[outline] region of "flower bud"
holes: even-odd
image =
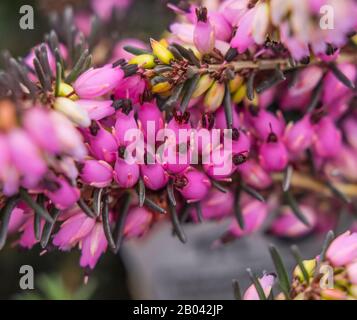
[[[111,183],[113,176],[113,170],[111,166],[107,162],[100,160],[99,161],[95,160],[87,160],[83,163],[83,167],[81,169],[81,178],[83,182],[92,186],[99,188],[103,188],[107,186]]]
[[[73,86],[77,95],[82,99],[92,99],[103,95],[108,93],[117,87],[124,77],[124,72],[119,68],[113,68],[110,64],[100,68],[92,68],[82,74],[75,82]]]
[[[145,186],[151,190],[158,190],[163,188],[167,184],[169,176],[168,175],[163,168],[161,164],[157,163],[153,163],[155,164],[145,164],[140,166],[140,170]]]
[[[167,81],[163,81],[165,82],[160,82],[154,85],[153,85],[151,89],[153,93],[160,94],[167,93],[172,87],[172,85]]]
[[[263,142],[259,150],[259,159],[261,164],[264,169],[270,172],[278,172],[284,170],[288,163],[288,154],[285,145],[280,141],[279,141],[274,133],[270,133],[273,138],[268,138],[268,142]]]
[[[242,230],[235,218],[229,228],[229,233],[236,237],[240,237],[251,234],[259,230],[266,218],[268,213],[268,204],[264,203],[257,200],[252,200],[244,205],[242,209],[242,214],[244,221],[245,226]]]
[[[154,59],[156,58],[152,55],[148,54],[144,54],[133,57],[129,60],[128,64],[136,64],[140,67],[146,69],[151,69],[155,67],[155,64],[156,66]]]
[[[237,90],[234,94],[232,98],[233,102],[237,104],[238,104],[243,101],[243,100],[246,96],[247,90],[246,85],[242,84],[244,85],[239,86],[239,88]]]
[[[76,104],[86,111],[88,114],[90,119],[93,120],[101,120],[114,114],[115,110],[113,106],[113,101],[111,100],[86,100],[82,99],[76,101]]]
[[[145,102],[140,107],[137,112],[138,117],[138,121],[139,127],[142,131],[145,137],[147,136],[148,123],[149,121],[154,123],[155,125],[155,130],[154,132],[156,137],[157,132],[164,127],[164,120],[161,112],[157,106],[157,105],[153,103]]]
[[[316,265],[316,259],[312,259],[310,260],[306,260],[302,261],[303,265],[305,268],[308,274],[309,278],[311,278],[314,276]],[[303,273],[299,265],[297,265],[294,270],[293,272],[293,276],[296,278],[298,278],[300,282],[303,282],[305,280],[304,277]]]
[[[300,209],[305,218],[309,222],[309,226],[307,226],[297,218],[290,207],[283,207],[281,212],[279,216],[274,220],[269,230],[274,234],[281,237],[300,237],[305,235],[312,231],[316,224],[317,218],[315,213],[312,208],[305,205],[300,205]]]
[[[122,188],[131,188],[138,182],[140,175],[140,169],[138,164],[134,163],[135,164],[130,164],[125,161],[126,160],[119,157],[118,157],[115,164],[114,171],[114,178],[118,185]]]
[[[353,285],[357,285],[357,260],[347,266],[347,271],[348,277],[350,281]]]
[[[74,205],[78,201],[80,197],[80,192],[78,188],[71,186],[65,178],[60,177],[51,181],[51,188],[45,189],[45,193],[47,197],[51,200],[58,209],[63,210],[68,209]]]
[[[149,228],[153,220],[153,214],[149,211],[144,208],[134,207],[129,210],[128,215],[125,222],[124,233],[124,237],[128,239],[142,237]]]
[[[209,190],[211,187],[211,183],[208,177],[202,172],[197,170],[192,167],[190,167],[183,173],[176,176],[175,179],[174,184],[176,188],[186,200],[190,203],[200,201],[207,195]]]
[[[205,74],[201,76],[195,89],[192,95],[192,98],[197,98],[204,94],[211,86],[213,84],[214,80],[215,79],[211,78],[209,74]]]
[[[215,112],[222,104],[225,92],[225,88],[224,84],[217,81],[215,81],[208,91],[205,96],[204,102],[205,110],[209,112]]]
[[[66,83],[62,82],[61,82],[59,86],[59,90],[58,95],[60,97],[66,97],[72,100],[77,100],[78,98],[79,97],[75,94],[74,93],[74,88],[70,85]]]
[[[346,232],[334,239],[327,250],[326,255],[327,260],[331,262],[335,267],[346,265],[357,259],[357,233],[351,233],[350,231],[346,231]]]
[[[309,115],[305,117],[295,123],[291,123],[286,127],[284,135],[284,141],[287,148],[293,153],[298,154],[304,151],[309,148],[312,143],[314,134],[313,126],[312,126]]]
[[[75,102],[67,98],[61,97],[57,97],[54,103],[54,109],[60,112],[70,119],[72,122],[82,127],[88,127],[90,124],[90,119],[88,114],[86,110],[80,106]]]
[[[118,144],[118,145],[122,145],[124,146],[128,145],[131,141],[125,141],[125,136],[128,131],[133,129],[137,129],[138,127],[136,121],[134,117],[134,111],[130,111],[129,113],[124,112],[120,110],[120,111],[117,112],[116,117],[115,127],[114,134],[117,140]]]
[[[200,53],[204,54],[208,54],[213,50],[215,42],[215,31],[209,20],[207,16],[207,9],[203,7],[196,8],[197,22],[194,31],[193,41],[196,47]]]
[[[273,113],[265,110],[260,110],[258,114],[251,116],[251,122],[254,128],[259,136],[262,140],[266,141],[271,133],[271,131],[275,133],[277,137],[282,137],[285,127],[284,118],[275,116]]]
[[[171,60],[174,60],[174,56],[173,55],[164,45],[157,41],[151,38],[150,41],[153,52],[153,53],[159,60],[165,64],[170,64]]]
[[[266,274],[258,280],[264,292],[266,298],[270,295],[270,294],[275,282],[275,276],[271,274]],[[259,296],[254,284],[252,284],[246,291],[243,296],[243,300],[260,300]]]
[[[237,75],[233,79],[229,81],[229,88],[231,93],[235,93],[241,86],[242,85],[244,80],[241,76]]]
[[[264,189],[270,186],[272,182],[272,180],[269,174],[254,160],[248,160],[242,164],[238,167],[238,171],[242,174],[243,180],[248,184],[255,188],[260,189]]]

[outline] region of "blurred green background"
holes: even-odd
[[[49,299],[58,298],[80,298],[117,299],[130,298],[127,287],[125,271],[120,258],[108,253],[102,257],[96,268],[89,276],[89,283],[84,290],[82,286],[85,273],[79,266],[79,252],[63,253],[55,251],[40,256],[40,249],[36,247],[29,251],[11,247],[14,239],[9,239],[6,248],[0,252],[0,299],[27,298],[45,298]],[[0,0],[0,51],[7,49],[15,56],[24,56],[32,46],[42,41],[44,33],[50,31],[46,14],[52,10],[61,10],[68,4],[74,4],[76,11],[88,7],[87,1],[78,0],[74,1],[56,0]],[[172,13],[166,8],[166,1],[158,0],[133,0],[133,4],[115,29],[121,38],[129,36],[139,38],[145,41],[150,37],[158,37],[167,27],[173,17]],[[27,264],[33,266],[35,273],[35,289],[24,293],[19,287],[19,270],[21,266]],[[34,22],[35,26],[34,30],[22,30],[19,26],[20,15],[19,10],[22,5],[32,5],[35,12]]]

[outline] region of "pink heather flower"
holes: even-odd
[[[230,177],[230,176],[235,169],[232,163],[232,154],[229,150],[225,150],[223,146],[219,146],[210,152],[209,159],[211,161],[207,164],[203,164],[203,168],[207,175],[217,180],[224,180]]]
[[[137,238],[143,236],[149,228],[153,220],[153,214],[149,211],[144,208],[134,207],[129,210],[128,215],[126,219],[124,230],[124,234],[126,239]]]
[[[53,242],[54,245],[59,247],[59,249],[65,251],[69,250],[78,244],[82,251],[80,262],[80,266],[84,267],[88,266],[93,269],[102,253],[106,252],[107,242],[104,233],[102,223],[94,219],[90,218],[80,211],[77,211],[63,222],[59,231],[54,237]]]
[[[268,204],[264,203],[257,200],[252,200],[244,205],[242,209],[242,213],[245,225],[245,227],[242,231],[235,218],[232,222],[229,228],[229,233],[236,237],[240,237],[251,234],[259,230],[266,218],[268,213]]]
[[[280,114],[277,116],[270,112],[264,110],[260,110],[257,116],[250,116],[250,120],[259,137],[263,140],[267,140],[271,132],[273,132],[279,137],[281,137],[283,133],[285,128],[285,124],[284,120]]]
[[[289,123],[285,130],[284,136],[284,140],[285,144],[289,151],[293,153],[298,154],[304,151],[310,147],[312,143],[313,139],[314,133],[313,127],[309,116],[304,116],[303,118],[295,123]]]
[[[83,139],[80,133],[66,117],[58,112],[50,112],[51,123],[56,124],[53,126],[56,132],[56,135],[61,147],[61,151],[72,156],[76,160],[82,160],[87,154],[87,150],[83,142]]]
[[[103,128],[99,122],[96,122],[96,125],[92,126],[91,133],[88,138],[89,142],[89,149],[91,153],[95,158],[99,160],[103,160],[110,163],[115,161],[117,153],[118,147],[117,142],[115,138],[110,132]]]
[[[254,39],[252,33],[254,17],[256,13],[256,8],[252,8],[245,14],[239,22],[238,24],[238,28],[234,37],[232,38],[231,43],[231,47],[237,49],[239,53],[241,53],[245,52],[248,48],[254,44]]]
[[[324,85],[322,97],[322,102],[328,105],[332,105],[336,104],[339,100],[349,96],[351,90],[345,86],[341,81],[336,78],[331,70],[327,75],[324,81]],[[357,73],[355,65],[345,63],[337,66],[341,71],[349,80],[354,81]]]
[[[1,149],[0,156],[0,181],[2,185],[2,191],[6,196],[10,196],[15,194],[18,190],[20,182],[20,177],[18,171],[14,165],[11,159],[9,144],[6,136],[0,133],[0,151]]]
[[[229,41],[231,37],[232,33],[232,29],[231,25],[230,25],[222,14],[217,12],[209,12],[208,15],[209,20],[214,29],[216,39],[224,41]]]
[[[350,281],[352,284],[357,285],[357,260],[347,266],[347,271],[348,277]]]
[[[35,107],[30,109],[25,113],[23,121],[24,126],[26,130],[34,141],[42,148],[47,151],[51,153],[59,153],[60,149],[60,143],[56,134],[55,125],[50,119],[49,112],[44,109],[39,107]]]
[[[271,274],[266,274],[258,280],[263,289],[265,295],[267,298],[270,294],[275,282],[275,276]],[[246,300],[260,300],[256,289],[253,283],[246,291],[244,294],[243,299]]]
[[[103,188],[110,185],[112,181],[113,177],[113,170],[111,166],[106,162],[102,160],[96,161],[98,160],[87,160],[83,163],[83,167],[81,169],[81,178],[83,182],[89,185],[99,188]]]
[[[19,204],[18,206],[14,208],[11,214],[9,223],[8,228],[9,235],[20,230],[19,229],[24,225],[24,224],[31,215],[33,213],[27,212],[29,211],[27,207],[23,209]]]
[[[129,164],[126,160],[119,157],[118,157],[115,164],[114,171],[113,176],[114,174],[114,178],[118,185],[122,188],[131,188],[138,182],[140,175],[140,170],[139,165],[135,163],[133,164]]]
[[[288,153],[284,143],[280,141],[276,135],[272,132],[265,143],[264,141],[260,147],[259,154],[259,159],[262,166],[265,170],[269,171],[282,171],[287,166],[288,162]]]
[[[105,65],[104,67],[96,68],[92,68],[88,70],[78,77],[73,86],[77,95],[82,99],[92,99],[97,97],[102,96],[110,92],[117,87],[124,77],[124,73],[122,69],[118,68],[114,68],[110,65]]]
[[[233,127],[232,136],[232,149],[233,155],[232,159],[233,163],[236,168],[241,165],[247,160],[251,146],[250,137],[249,139],[248,135],[241,130],[240,131],[234,128]]]
[[[124,113],[123,111],[119,110],[116,115],[116,119],[115,126],[114,134],[117,140],[118,144],[119,145],[123,146],[127,146],[132,141],[127,141],[125,140],[125,136],[128,132],[129,130],[134,129],[138,129],[138,126],[134,117],[134,111],[130,111],[129,113]]]
[[[290,94],[293,98],[312,91],[316,86],[321,78],[323,74],[323,70],[319,67],[315,66],[309,66],[301,71],[298,75],[296,80],[295,80],[293,85],[288,89]]]
[[[114,114],[116,110],[112,107],[113,101],[111,100],[89,100],[81,99],[76,101],[77,106],[78,105],[85,110],[86,110],[91,120],[100,120],[110,116]]]
[[[327,158],[336,156],[340,152],[342,145],[342,136],[340,130],[335,126],[334,121],[328,116],[321,119],[314,127],[316,135],[313,145],[315,151],[317,155],[323,158]]]
[[[205,198],[208,192],[211,187],[211,183],[208,177],[204,173],[193,168],[194,167],[189,167],[185,172],[180,174],[175,177],[175,187],[187,201],[191,203],[194,202],[200,201]]]
[[[195,27],[195,25],[188,23],[181,23],[175,22],[170,25],[170,31],[173,35],[175,37],[181,41],[185,43],[187,43],[192,44],[193,42]]]
[[[351,233],[350,231],[346,231],[346,232],[334,239],[327,250],[326,254],[326,258],[336,267],[346,265],[357,259],[357,233]]]
[[[80,193],[79,189],[70,185],[68,181],[64,178],[60,177],[56,177],[53,182],[54,182],[54,187],[50,190],[44,190],[46,195],[54,204],[58,209],[63,210],[68,209],[74,205],[78,201],[80,197]]]
[[[203,54],[208,54],[213,50],[215,42],[215,30],[211,24],[209,19],[207,16],[207,8],[201,7],[196,9],[197,21],[195,26],[193,40],[196,48]]]
[[[130,60],[134,55],[128,52],[123,48],[126,46],[130,46],[146,50],[148,50],[148,49],[147,45],[142,41],[137,39],[128,38],[127,38],[120,40],[114,47],[112,57],[112,62],[114,62],[120,59]]]
[[[281,237],[300,237],[305,235],[312,231],[317,221],[317,217],[314,211],[311,207],[304,205],[300,205],[300,209],[302,213],[308,221],[310,226],[307,226],[298,219],[289,207],[284,207],[281,212],[279,216],[275,219],[270,228],[270,231],[274,234]]]
[[[236,26],[242,17],[248,10],[248,8],[249,0],[226,0],[220,5],[219,10],[223,15],[228,22],[233,26]]]
[[[190,115],[187,111],[183,114],[176,112],[173,117],[168,123],[166,127],[174,132],[176,140],[176,145],[179,141],[179,134],[180,130],[185,130],[189,131],[191,129],[191,125],[189,121]]]
[[[233,209],[234,203],[234,197],[231,191],[226,192],[228,193],[223,193],[215,188],[211,188],[207,196],[202,200],[201,205],[202,214],[204,219],[221,219],[231,214]],[[197,213],[195,209],[191,211],[191,215],[197,222]]]
[[[114,93],[115,99],[125,99],[130,98],[134,105],[140,102],[140,99],[145,90],[147,86],[147,85],[144,79],[139,75],[133,75],[122,80],[120,84],[120,86],[117,86]]]
[[[156,162],[157,163],[151,164],[144,164],[140,166],[140,170],[145,186],[151,190],[158,190],[162,188],[167,184],[169,177],[162,166],[162,165]]]
[[[34,231],[34,224],[35,214],[30,214],[32,215],[28,215],[27,219],[23,225],[21,227],[19,231],[23,233],[22,234],[18,242],[20,246],[24,248],[31,249],[38,241],[35,236]],[[40,226],[40,237],[42,232],[45,222],[42,218]]]
[[[102,20],[107,21],[111,18],[113,9],[114,10],[119,10],[123,11],[127,9],[130,5],[132,2],[132,0],[104,0],[106,1],[100,0],[91,0],[91,5],[93,10]]]
[[[242,174],[243,180],[248,184],[255,188],[260,189],[264,189],[268,187],[272,184],[272,180],[270,176],[261,166],[258,162],[252,159],[251,159],[242,164],[238,167],[238,171]]]
[[[23,175],[26,186],[33,187],[39,182],[47,171],[47,167],[45,162],[41,155],[40,151],[30,137],[24,130],[20,129],[13,129],[8,135],[8,139],[9,151],[11,156],[11,160],[21,175]]]
[[[160,129],[164,128],[164,120],[161,112],[157,106],[157,105],[153,103],[145,102],[139,107],[137,112],[138,120],[138,125],[139,127],[142,131],[145,137],[147,137],[147,132],[148,124],[149,120],[151,123],[151,127],[154,123],[155,126],[154,131],[155,136]]]
[[[189,153],[186,152],[182,153],[176,151],[174,155],[175,159],[175,161],[168,161],[163,163],[163,166],[165,170],[169,173],[173,174],[177,174],[182,172],[188,168],[190,163],[189,158]],[[180,157],[181,159],[181,164],[180,161]]]
[[[227,129],[227,124],[226,119],[225,112],[223,107],[220,107],[215,113],[214,117],[215,121],[215,128],[220,129],[222,130]],[[239,115],[236,110],[236,108],[232,108],[233,122],[233,128],[238,128],[239,126],[240,121],[239,120]]]
[[[88,267],[93,270],[98,261],[100,257],[106,250],[108,244],[104,233],[103,226],[101,222],[96,222],[94,226],[88,235],[82,240],[81,244],[81,248],[82,252],[80,260],[80,267]]]

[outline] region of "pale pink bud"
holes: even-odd
[[[286,128],[284,136],[284,141],[287,148],[292,152],[297,154],[302,152],[309,148],[312,143],[314,132],[309,116],[305,116],[305,117],[295,123],[290,123]]]
[[[196,9],[197,21],[194,31],[194,35],[193,40],[196,47],[201,53],[206,54],[210,53],[213,50],[215,42],[215,31],[209,20],[207,16],[207,8],[201,7]]]
[[[327,260],[329,260],[333,265],[337,267],[341,266],[346,265],[357,259],[357,233],[351,233],[350,231],[346,231],[346,232],[334,239],[327,250],[326,255]]]
[[[259,282],[263,290],[266,297],[268,297],[270,294],[275,282],[275,276],[271,274],[267,274],[262,277],[258,279]],[[246,291],[244,294],[243,299],[246,300],[260,300],[258,293],[253,283]]]
[[[114,178],[118,185],[122,188],[131,188],[138,182],[140,175],[140,170],[139,165],[135,163],[133,164],[129,164],[126,160],[119,157],[118,157],[115,164],[114,171]]]
[[[152,213],[144,208],[136,207],[134,207],[129,210],[127,218],[125,223],[124,232],[125,238],[135,238],[140,237],[145,234],[145,233],[149,228],[153,220],[153,216]]]
[[[107,186],[111,183],[113,176],[113,170],[111,166],[107,162],[100,160],[99,161],[95,160],[87,160],[83,163],[83,167],[81,169],[81,178],[83,182],[92,186],[99,188],[103,188]]]
[[[76,101],[76,104],[86,111],[88,114],[90,119],[93,120],[100,120],[107,117],[112,115],[115,113],[115,109],[112,107],[113,101],[111,100],[88,100],[82,99]]]
[[[243,180],[248,184],[255,188],[260,189],[264,189],[270,186],[272,182],[272,180],[269,174],[264,170],[260,164],[259,164],[254,160],[249,160],[242,164],[238,167],[238,171],[242,174]]]

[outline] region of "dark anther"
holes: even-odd
[[[183,11],[187,13],[190,13],[191,6],[189,2],[187,1],[182,0],[178,3],[177,7]]]
[[[310,57],[308,56],[305,57],[300,60],[300,63],[304,65],[308,65],[310,62]]]
[[[94,136],[96,136],[100,128],[98,124],[96,123],[98,122],[92,121],[89,129],[91,134]]]
[[[330,56],[334,54],[338,49],[331,44],[329,43],[327,43],[326,52],[326,54]]]
[[[210,130],[214,127],[215,119],[212,113],[206,113],[202,114],[201,123],[202,121],[202,127],[207,129]]]
[[[247,9],[251,9],[254,8],[256,4],[258,1],[259,0],[250,0],[247,7],[249,8]]]
[[[186,111],[182,114],[180,113],[175,109],[174,109],[173,114],[173,116],[176,122],[180,124],[187,124],[190,118],[190,113]]]
[[[196,14],[198,21],[207,22],[207,8],[205,7],[199,6],[201,7],[196,8]]]
[[[129,64],[131,65],[126,65],[121,67],[124,72],[125,77],[128,77],[133,75],[137,73],[138,69],[138,66],[135,64]]]
[[[278,137],[277,136],[273,131],[273,129],[271,123],[269,123],[270,129],[271,132],[269,134],[267,140],[268,143],[276,143],[278,141]]]
[[[186,177],[182,175],[177,175],[174,180],[174,186],[179,189],[181,189],[185,187],[188,183],[188,181]]]
[[[235,154],[233,155],[232,160],[233,164],[236,165],[240,165],[247,161],[248,156],[247,155],[245,152],[240,152],[242,153]]]
[[[258,116],[259,112],[259,107],[255,105],[251,104],[248,108],[251,115],[254,116]]]
[[[118,99],[113,102],[112,107],[116,110],[117,110],[121,109],[124,114],[128,115],[132,110],[132,103],[130,99]]]
[[[120,146],[118,149],[118,156],[122,159],[126,158],[125,157],[126,147],[124,146]]]
[[[239,140],[240,134],[239,130],[237,128],[233,128],[232,131],[232,140],[236,141]]]
[[[125,59],[120,59],[116,61],[112,64],[113,69],[114,68],[120,66],[122,67],[126,65],[126,63]]]
[[[42,182],[44,188],[51,192],[53,192],[57,191],[61,187],[59,183],[55,181],[45,178],[44,178]]]

